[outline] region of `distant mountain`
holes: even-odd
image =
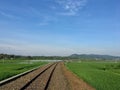
[[[73,54],[69,56],[70,58],[79,59],[93,59],[100,60],[98,59],[109,60],[113,60],[117,59],[120,60],[120,56],[114,56],[108,55],[104,55],[90,54]]]

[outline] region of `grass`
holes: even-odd
[[[36,67],[39,66],[46,64],[48,63],[46,62],[31,62],[27,60],[26,61],[24,60],[7,60],[5,61],[0,61],[0,81],[3,80],[12,76],[26,71]]]
[[[104,62],[80,62],[82,63],[74,62],[68,62],[70,63],[66,63],[66,65],[68,68],[69,69],[79,77],[81,78],[92,86],[98,90],[120,90],[120,63]]]

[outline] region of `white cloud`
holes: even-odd
[[[5,17],[12,19],[20,19],[20,17],[7,13],[6,13],[2,11],[0,11],[0,14]]]
[[[41,44],[42,45],[38,44],[40,45],[36,44],[31,44],[33,45],[29,44],[23,44],[17,43],[19,44],[0,44],[0,53],[14,54],[21,55],[45,55],[54,56],[58,55],[59,57],[59,55],[64,56],[70,55],[75,53],[82,54],[98,54],[105,55],[103,54],[107,55],[111,55],[120,56],[120,51],[119,53],[118,49],[111,49],[107,48],[109,49],[100,48],[96,48],[80,47],[66,47],[66,48],[61,46],[61,47],[49,45]]]
[[[30,13],[38,17],[42,17],[43,15],[44,14],[40,13],[41,12],[37,9],[31,6],[30,6],[28,7],[27,7]]]
[[[46,45],[34,45],[36,44],[32,45],[26,45],[28,44],[24,45],[14,45],[10,44],[12,45],[4,44],[0,44],[0,53],[14,54],[21,55],[43,55],[54,56],[58,55],[59,56],[60,55],[65,56],[66,55],[70,55],[73,51],[70,49],[62,47],[58,47],[52,46],[48,45],[50,46]]]
[[[76,15],[79,10],[83,8],[86,4],[87,0],[56,0],[56,2],[67,12],[62,12],[61,15]]]
[[[13,18],[14,16],[10,14],[8,14],[4,12],[0,11],[0,14],[4,16],[9,18]]]
[[[56,10],[58,8],[55,6],[50,6],[51,9]]]
[[[76,15],[76,12],[70,11],[68,12],[63,12],[59,13],[59,15],[68,16],[72,16]]]
[[[57,18],[52,16],[45,15],[41,18],[43,19],[39,22],[41,23],[38,23],[38,25],[43,26],[49,25],[50,23],[58,21],[57,20]]]

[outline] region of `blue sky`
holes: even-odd
[[[23,55],[61,55],[59,56],[69,55],[74,53],[83,54],[100,54],[119,55],[120,57],[120,9],[120,1],[118,0],[0,0],[0,53],[16,54]]]

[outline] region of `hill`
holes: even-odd
[[[108,55],[104,55],[90,54],[73,54],[69,56],[70,58],[79,59],[89,59],[102,60],[100,59],[105,60],[120,60],[120,56],[114,56]]]

